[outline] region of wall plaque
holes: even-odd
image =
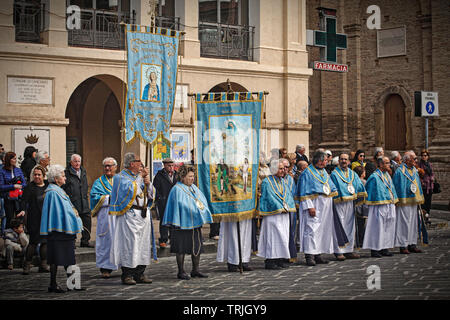
[[[20,77],[8,76],[8,89],[7,93],[8,99],[8,103],[29,104],[49,105],[53,105],[53,80],[51,79],[40,78]]]
[[[377,57],[388,57],[393,56],[406,55],[406,28],[404,27],[385,29],[377,30]]]

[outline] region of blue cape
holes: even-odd
[[[263,216],[279,214],[280,213],[286,212],[286,210],[283,205],[283,200],[280,198],[283,198],[287,204],[287,211],[290,212],[296,212],[296,209],[294,201],[291,190],[288,185],[289,181],[288,179],[279,178],[273,175],[270,175],[264,179],[261,185],[261,195],[259,203],[259,214]],[[292,185],[293,187],[293,180]]]
[[[371,205],[394,204],[398,202],[398,197],[394,185],[390,176],[387,172],[381,172],[378,168],[368,179],[365,186],[368,196],[364,204]],[[393,199],[390,194],[389,189],[393,192]]]
[[[191,189],[186,185],[179,181],[170,191],[162,223],[164,225],[170,225],[178,227],[182,229],[192,229],[200,227],[205,224],[212,223],[213,219],[210,210],[209,210],[207,201],[204,195],[196,185],[192,184]],[[194,199],[198,199],[204,206],[203,210],[198,208]]]
[[[317,169],[311,164],[303,171],[298,180],[297,185],[297,190],[295,199],[300,202],[304,201],[308,199],[314,199],[321,195],[327,197],[334,197],[338,195],[337,189],[335,185],[331,179],[329,179],[329,176],[325,169]],[[323,187],[324,183],[319,182],[318,178],[325,182],[325,180],[328,184],[330,189],[330,193],[328,196],[324,194]],[[321,177],[319,173],[323,174]]]
[[[111,193],[110,200],[110,204],[109,215],[122,215],[126,213],[131,207],[135,199],[138,192],[139,187],[136,181],[137,176],[127,169],[123,169],[120,173],[115,175],[113,179],[113,187]]]
[[[113,179],[108,179],[105,174],[95,181],[91,188],[90,197],[90,206],[92,215],[95,216],[103,205],[106,196],[111,194],[112,188],[112,183]]]
[[[365,188],[357,174],[351,169],[347,168],[348,178],[339,166],[334,169],[330,176],[338,191],[338,195],[333,198],[334,202],[336,203],[348,201],[352,201],[358,199],[357,204],[362,204],[367,196]],[[348,190],[349,181],[355,190],[355,194],[351,194]]]
[[[399,202],[396,204],[400,206],[408,205],[423,204],[424,202],[424,198],[420,179],[417,170],[413,167],[412,172],[408,170],[407,166],[403,163],[395,172],[393,177],[393,181],[398,196]],[[410,187],[413,183],[414,180],[417,190],[415,194],[411,191]]]
[[[82,222],[71,202],[69,197],[62,188],[54,184],[49,184],[49,185],[45,192],[44,201],[42,211],[40,231],[40,235],[47,235],[51,232],[60,232],[68,234],[74,234],[81,233],[83,227]]]

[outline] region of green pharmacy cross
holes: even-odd
[[[337,62],[337,49],[347,49],[347,35],[343,34],[336,33],[336,10],[323,8],[317,8],[320,10],[321,24],[321,31],[313,30],[314,38],[314,46],[321,47],[321,60],[328,62]]]

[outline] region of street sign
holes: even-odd
[[[435,117],[439,116],[438,99],[438,93],[436,92],[417,91],[414,93],[415,99],[415,116],[422,117]]]

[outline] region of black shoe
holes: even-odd
[[[253,271],[254,269],[250,267],[249,266],[247,263],[245,263],[241,266],[243,266],[243,271]]]
[[[81,242],[80,247],[83,247],[94,248],[95,246],[88,243],[82,243]]]
[[[282,268],[276,263],[276,261],[274,259],[267,259],[265,263],[265,269],[272,270],[278,270]]]
[[[228,268],[228,272],[239,272],[239,266],[237,265],[231,264],[229,263],[227,264]]]
[[[393,254],[391,252],[390,253],[388,249],[384,249],[380,251],[380,254],[383,256],[393,256]]]
[[[286,259],[278,259],[277,262],[276,262],[279,267],[284,268],[289,268],[290,264],[289,263],[284,260]]]
[[[371,250],[371,257],[377,258],[381,258],[382,256],[379,251],[373,250]]]
[[[86,291],[86,288],[82,288],[76,289],[78,288],[70,289],[67,288],[68,293],[69,292],[74,291]]]
[[[198,271],[192,271],[191,273],[191,277],[194,278],[196,277],[201,278],[206,278],[209,276],[204,274],[203,274]]]
[[[190,280],[190,278],[188,274],[184,272],[183,273],[179,274],[181,273],[177,274],[177,278],[183,280]]]
[[[314,260],[313,256],[310,254],[305,254],[306,265],[311,266],[316,266],[316,262]]]
[[[330,262],[327,260],[322,258],[320,254],[319,255],[315,255],[314,258],[314,259],[317,265],[318,264],[327,264]]]
[[[51,293],[63,293],[66,291],[62,289],[58,286],[55,287],[48,287],[48,292]]]

